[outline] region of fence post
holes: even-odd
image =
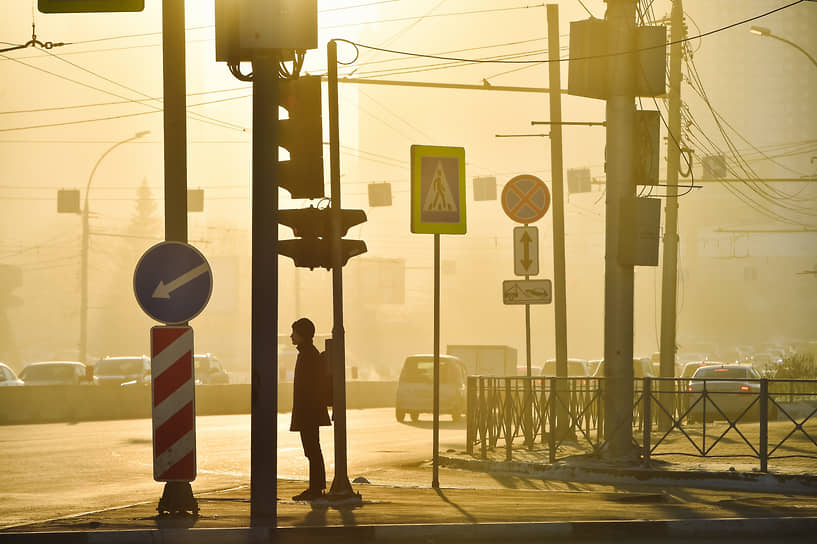
[[[545,380],[540,378],[536,381],[539,387],[539,421],[541,438],[540,439],[541,443],[544,444],[546,439],[546,427],[548,412],[547,413],[546,384]]]
[[[497,430],[496,415],[498,411],[496,384],[496,378],[488,378],[488,382],[486,390],[488,410],[487,414],[489,414],[488,419],[488,439],[492,449],[495,448],[497,439]]]
[[[511,378],[505,377],[504,381],[505,387],[505,433],[506,455],[506,461],[512,461],[513,421],[513,402],[511,388]]]
[[[643,462],[644,466],[649,467],[650,462],[652,414],[651,415],[652,392],[652,381],[650,377],[644,377],[643,382],[643,393],[642,397],[643,403]]]
[[[759,415],[760,421],[759,438],[760,442],[759,446],[760,460],[760,470],[764,473],[768,472],[768,379],[764,378],[760,382]]]
[[[467,383],[466,410],[466,420],[467,424],[466,433],[466,453],[472,456],[473,452],[474,438],[476,434],[475,431],[477,419],[476,406],[476,377],[472,376],[467,376]]]
[[[479,396],[481,420],[479,425],[480,439],[480,456],[483,460],[487,458],[487,433],[490,417],[487,405],[486,394],[486,386],[484,377],[478,377],[479,391]]]
[[[556,427],[555,423],[556,417],[556,386],[557,380],[555,377],[548,380],[550,386],[549,395],[548,435],[549,439],[549,462],[554,463],[556,459],[556,442],[555,437]]]

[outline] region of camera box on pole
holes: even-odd
[[[216,51],[216,61],[234,63],[252,60],[253,53],[269,50],[278,50],[313,49],[317,48],[317,0],[216,0],[215,5]]]
[[[609,24],[606,20],[594,19],[570,22],[568,85],[568,94],[606,100],[609,96],[608,87],[609,78],[608,67],[610,59],[609,34]],[[659,96],[665,94],[666,46],[666,26],[641,26],[636,28],[635,42],[626,50],[637,57],[635,79],[633,86],[635,96]]]
[[[636,198],[624,199],[621,204],[619,251],[619,263],[623,265],[640,266],[657,266],[658,261],[660,230],[660,206],[661,200],[656,198]]]

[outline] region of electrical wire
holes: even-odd
[[[355,46],[371,50],[415,57],[452,61],[474,63],[525,64],[559,62],[564,62],[572,60],[588,60],[623,55],[659,48],[664,48],[678,43],[682,43],[716,34],[743,24],[760,19],[810,0],[796,0],[787,4],[753,17],[747,18],[725,26],[694,36],[687,37],[674,42],[670,41],[660,45],[646,47],[620,52],[572,58],[563,58],[556,60],[543,59],[535,60],[507,60],[485,59],[470,59],[427,54],[391,49],[364,44],[336,37],[336,41],[348,43]]]

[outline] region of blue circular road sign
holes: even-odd
[[[165,241],[155,245],[146,251],[137,264],[134,274],[133,284],[135,296],[142,310],[152,318],[166,324],[177,324],[186,322],[194,318],[204,309],[212,293],[212,272],[208,262],[200,251],[191,245],[180,242]]]

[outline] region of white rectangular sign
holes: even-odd
[[[515,227],[513,231],[514,245],[514,273],[518,276],[534,276],[539,274],[538,229],[535,227]]]
[[[507,305],[536,304],[549,304],[552,300],[552,293],[551,280],[546,279],[542,280],[507,280],[503,281],[503,303]]]

